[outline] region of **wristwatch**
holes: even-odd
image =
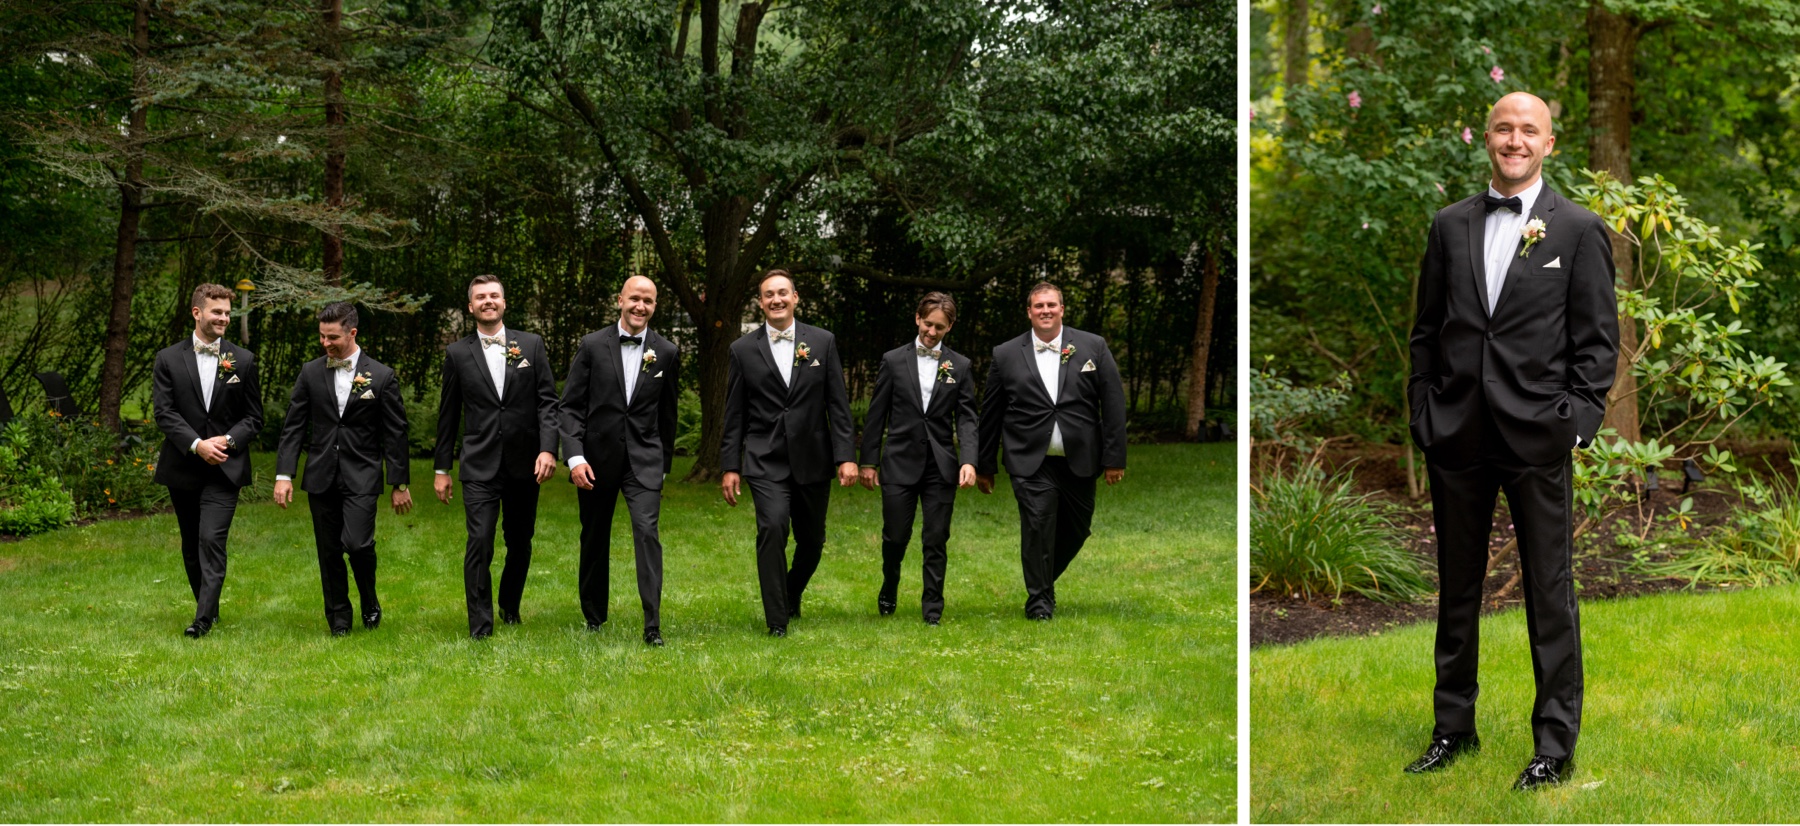
[[[394,490],[400,492],[409,492],[409,486],[406,484],[399,484],[394,486]]]
[[[227,449],[232,450],[237,449],[238,445],[233,437],[229,434],[225,435]]]

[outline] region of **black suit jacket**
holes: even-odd
[[[303,445],[308,454],[300,487],[308,493],[324,493],[339,489],[352,494],[380,494],[386,464],[386,484],[399,485],[409,481],[407,420],[395,372],[362,352],[356,364],[356,374],[370,380],[361,390],[353,385],[341,418],[337,410],[333,376],[323,357],[304,363],[293,388],[283,427],[277,461],[277,474],[294,477]]]
[[[911,486],[920,480],[929,461],[936,464],[940,477],[954,485],[962,464],[975,465],[977,442],[977,417],[969,358],[942,345],[930,405],[925,407],[918,387],[916,343],[910,343],[883,354],[862,437],[861,464],[880,467],[882,481]],[[950,364],[947,373],[941,365]]]
[[[155,483],[178,489],[197,489],[210,482],[224,482],[241,488],[251,484],[249,445],[262,428],[263,414],[254,354],[221,339],[221,366],[215,375],[204,378],[212,383],[212,406],[205,407],[191,336],[158,352],[153,367],[153,411],[159,430],[166,436],[154,474]],[[195,439],[209,438],[228,434],[238,446],[227,451],[228,459],[219,466],[211,465],[189,450]]]
[[[638,376],[629,406],[625,400],[618,328],[616,324],[583,337],[567,375],[562,398],[562,434],[564,457],[582,456],[598,470],[611,467],[613,459],[622,453],[639,483],[650,489],[662,489],[663,475],[671,470],[677,429],[679,356],[678,347],[652,330],[645,331],[643,352],[654,359],[637,363]]]
[[[729,347],[727,398],[721,449],[721,470],[776,481],[792,478],[796,483],[809,484],[834,478],[837,464],[856,461],[847,393],[834,336],[826,330],[795,321],[797,364],[792,367],[791,384],[785,386],[771,355],[766,323],[743,336]],[[809,350],[804,360],[798,356],[802,344]]]
[[[997,450],[1004,444],[1006,470],[1015,477],[1036,474],[1049,448],[1053,425],[1059,425],[1070,470],[1080,477],[1098,476],[1104,469],[1126,467],[1126,432],[1124,395],[1120,374],[1104,338],[1064,325],[1062,344],[1076,348],[1060,366],[1058,400],[1053,404],[1045,390],[1035,360],[1035,334],[1030,331],[996,347],[984,394],[980,422],[978,474],[995,474]]]
[[[541,336],[506,328],[507,346],[518,345],[519,358],[506,360],[502,398],[497,396],[478,335],[471,335],[450,344],[445,352],[433,469],[451,471],[458,455],[458,428],[463,429],[460,443],[461,481],[489,481],[499,478],[534,478],[536,459],[540,452],[556,453],[559,440],[560,414],[553,374]]]
[[[1413,440],[1426,452],[1474,459],[1483,449],[1481,415],[1490,415],[1509,447],[1528,464],[1547,464],[1567,455],[1577,442],[1589,444],[1600,426],[1617,367],[1617,314],[1611,241],[1599,217],[1544,186],[1530,215],[1545,220],[1545,235],[1520,257],[1516,246],[1491,319],[1487,312],[1487,286],[1483,261],[1486,214],[1480,194],[1445,208],[1434,219],[1421,269],[1417,319],[1411,335],[1412,372],[1408,386]]]

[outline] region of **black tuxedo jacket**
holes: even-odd
[[[1039,375],[1034,350],[1035,334],[1030,331],[996,347],[984,393],[979,428],[978,474],[993,475],[996,470],[996,453],[1003,444],[1005,468],[1015,477],[1036,474],[1047,453],[1054,425],[1059,425],[1070,470],[1080,477],[1097,477],[1104,469],[1126,467],[1125,399],[1120,374],[1104,338],[1064,325],[1062,344],[1076,348],[1060,366],[1058,399],[1053,405]]]
[[[333,371],[327,370],[324,356],[304,364],[293,388],[284,422],[277,462],[277,474],[294,477],[303,445],[308,455],[299,486],[308,493],[324,493],[339,489],[352,494],[379,494],[383,483],[383,463],[386,467],[386,484],[394,485],[409,483],[407,420],[395,371],[371,358],[365,349],[358,358],[355,375],[369,377],[369,383],[360,390],[353,386],[341,418],[337,410]]]
[[[630,405],[626,404],[618,328],[616,324],[583,337],[567,375],[562,398],[562,437],[564,458],[583,457],[598,470],[610,467],[615,457],[623,453],[632,474],[647,488],[660,491],[664,475],[671,470],[677,432],[679,353],[675,345],[652,330],[645,331],[643,353],[651,358],[635,365],[638,374]]]
[[[909,486],[921,480],[927,463],[935,463],[941,478],[955,484],[961,464],[975,465],[977,442],[977,418],[970,362],[966,356],[942,346],[930,405],[925,407],[918,386],[916,344],[910,343],[883,354],[862,437],[861,463],[880,468],[882,481]],[[946,372],[941,366],[947,362],[951,368]]]
[[[727,397],[721,448],[721,471],[778,481],[792,478],[796,483],[809,484],[834,478],[837,464],[855,461],[852,426],[845,384],[834,336],[826,330],[795,321],[797,363],[791,371],[791,385],[784,385],[773,359],[764,323],[734,342],[729,349]],[[809,350],[805,359],[797,357],[802,344]]]
[[[153,366],[153,411],[159,430],[166,436],[154,474],[155,483],[178,489],[197,489],[209,482],[225,482],[240,488],[251,484],[249,446],[262,428],[263,414],[254,354],[221,339],[221,365],[216,374],[203,379],[212,383],[212,406],[205,407],[191,336],[158,352]],[[189,449],[195,440],[228,434],[238,446],[227,451],[228,459],[220,465],[212,466]],[[224,369],[228,360],[232,369]]]
[[[451,471],[458,455],[458,428],[463,429],[460,443],[461,481],[489,481],[499,478],[534,478],[536,457],[542,452],[556,453],[559,440],[559,404],[552,370],[541,336],[505,328],[508,348],[516,341],[520,357],[507,360],[503,385],[504,398],[497,396],[478,335],[471,335],[450,344],[445,352],[433,469]]]
[[[1577,442],[1589,444],[1600,426],[1617,366],[1617,317],[1611,242],[1599,217],[1544,186],[1530,216],[1544,219],[1545,235],[1520,256],[1516,246],[1491,319],[1486,311],[1488,296],[1483,260],[1486,213],[1479,194],[1442,209],[1434,219],[1421,269],[1417,319],[1410,338],[1412,370],[1408,386],[1413,440],[1427,453],[1472,458],[1480,456],[1484,414],[1490,416],[1511,450],[1529,464],[1547,464],[1567,455]]]

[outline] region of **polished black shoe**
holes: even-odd
[[[182,631],[186,637],[195,639],[207,635],[211,630],[213,622],[203,619],[195,621]]]
[[[768,628],[768,635],[772,637],[783,638],[787,636],[787,629],[783,626],[778,626]]]
[[[604,629],[605,623],[603,622],[598,623],[588,622],[586,627],[589,632],[599,632]]]
[[[489,639],[492,635],[492,631],[477,631],[475,632],[471,632],[470,637],[473,640],[479,641]]]
[[[382,617],[382,611],[378,608],[362,615],[362,621],[365,629],[373,630],[379,627]]]
[[[1027,612],[1027,619],[1035,621],[1047,621],[1051,620],[1053,616],[1052,611],[1042,609]]]
[[[643,639],[645,644],[652,647],[663,647],[665,643],[658,629],[652,628],[644,630]]]
[[[1447,767],[1464,754],[1478,754],[1480,750],[1480,741],[1478,735],[1472,733],[1464,735],[1452,735],[1433,739],[1423,754],[1403,770],[1408,773],[1425,773],[1439,770]]]
[[[923,620],[929,626],[938,626],[940,622],[939,618],[935,617],[928,617]]]
[[[513,625],[521,625],[521,619],[519,613],[515,611],[502,611],[502,620],[504,624]]]
[[[896,613],[897,609],[897,603],[894,599],[882,598],[878,598],[878,613],[882,616],[890,616]]]
[[[1540,788],[1562,785],[1572,774],[1573,767],[1572,758],[1559,759],[1540,755],[1533,757],[1515,782],[1513,789],[1520,791],[1530,791]]]
[[[330,635],[333,637],[346,637],[350,635],[351,631],[348,627],[340,627],[330,629]]]

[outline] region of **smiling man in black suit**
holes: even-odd
[[[345,567],[346,556],[356,582],[364,628],[377,629],[383,617],[376,587],[375,517],[383,481],[392,486],[391,505],[396,514],[406,514],[413,505],[408,487],[407,420],[395,372],[364,353],[356,342],[359,316],[353,304],[335,301],[318,313],[320,344],[326,355],[303,364],[289,399],[279,447],[273,500],[285,510],[293,499],[293,479],[303,447],[307,454],[302,483],[312,516],[328,627],[333,636],[349,635],[352,621]]]
[[[562,399],[564,451],[577,492],[582,528],[578,587],[582,610],[590,630],[599,630],[608,619],[611,530],[616,503],[623,494],[632,526],[638,589],[644,618],[643,640],[650,646],[661,646],[662,547],[658,527],[663,480],[672,466],[677,425],[679,352],[675,344],[648,328],[656,309],[657,290],[651,279],[635,275],[626,280],[618,297],[620,322],[584,337],[568,373]]]
[[[222,339],[230,322],[232,291],[222,285],[207,283],[196,287],[190,304],[196,327],[192,336],[157,353],[152,378],[154,419],[165,437],[153,480],[168,487],[180,530],[183,563],[196,604],[196,617],[183,633],[193,639],[208,634],[218,619],[220,595],[227,568],[226,545],[240,490],[252,481],[248,444],[261,429],[263,417],[254,354]]]
[[[460,448],[467,538],[464,563],[465,597],[471,637],[479,640],[492,635],[494,601],[491,595],[491,568],[497,531],[503,533],[507,551],[497,598],[505,624],[520,624],[520,604],[529,571],[540,487],[555,471],[560,424],[559,402],[542,337],[504,326],[505,301],[503,287],[496,275],[475,276],[468,289],[468,310],[476,320],[477,332],[450,344],[445,352],[435,451],[435,493],[443,504],[453,499],[452,469]]]
[[[727,398],[721,448],[721,491],[733,508],[744,484],[750,487],[757,519],[757,566],[766,622],[770,636],[786,637],[789,620],[800,616],[802,595],[821,559],[833,471],[841,487],[854,484],[858,476],[847,393],[834,336],[828,331],[796,321],[795,312],[799,298],[788,272],[772,269],[759,286],[758,303],[767,321],[733,343],[729,351]],[[790,525],[796,542],[791,569],[788,565],[786,548]]]
[[[877,599],[878,612],[885,617],[897,611],[897,592],[901,566],[911,536],[915,512],[923,507],[921,616],[927,624],[938,625],[943,611],[949,532],[958,488],[974,485],[977,418],[969,359],[942,343],[956,319],[956,304],[946,293],[930,292],[921,299],[915,314],[916,340],[883,355],[863,432],[861,480],[865,488],[882,490],[883,524],[882,536],[883,580]]]
[[[1411,434],[1426,456],[1438,549],[1440,596],[1435,652],[1434,731],[1425,753],[1405,770],[1416,773],[1441,769],[1480,746],[1475,727],[1480,605],[1497,494],[1504,489],[1516,529],[1536,692],[1532,716],[1535,753],[1514,785],[1524,791],[1567,781],[1580,723],[1583,681],[1577,605],[1572,576],[1572,450],[1590,445],[1600,427],[1617,363],[1617,314],[1610,238],[1600,219],[1543,184],[1540,167],[1555,143],[1548,106],[1535,96],[1516,92],[1500,99],[1490,112],[1485,138],[1493,172],[1489,191],[1444,208],[1433,221],[1421,269],[1416,322],[1411,337]]]
[[[1056,608],[1055,584],[1089,537],[1095,503],[1096,481],[1103,474],[1109,486],[1123,480],[1126,458],[1125,399],[1120,374],[1104,338],[1062,324],[1064,305],[1059,287],[1040,281],[1027,294],[1031,331],[995,347],[980,414],[977,486],[985,494],[994,490],[998,451],[1002,448],[1021,518],[1021,561],[1027,593],[1025,612],[1029,619],[1050,620]]]

